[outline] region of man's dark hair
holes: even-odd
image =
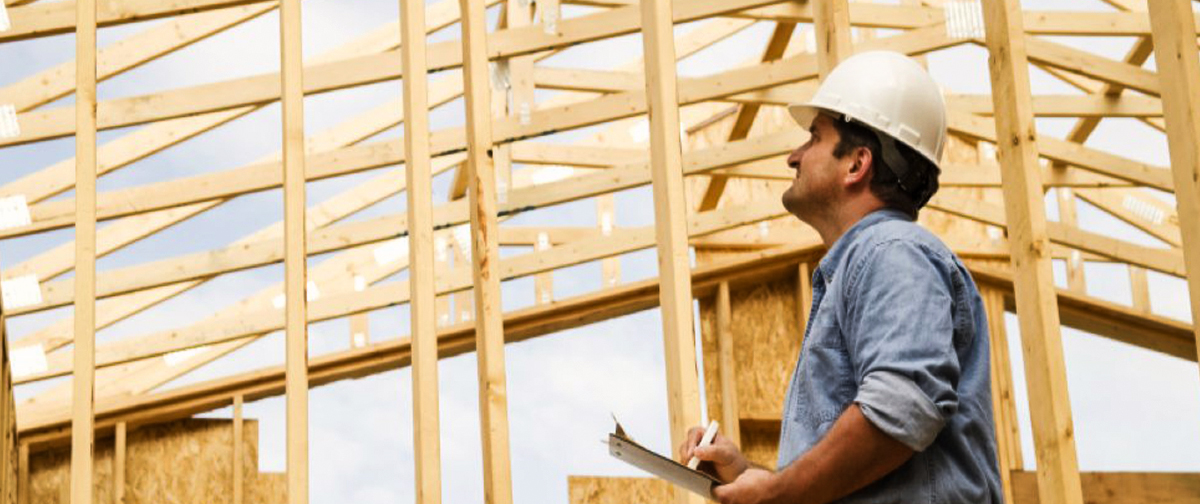
[[[886,206],[903,212],[915,220],[920,209],[926,202],[920,193],[927,191],[929,195],[936,193],[938,185],[939,168],[909,146],[895,141],[895,146],[910,168],[916,172],[920,187],[910,187],[911,193],[902,188],[896,174],[883,159],[881,144],[874,130],[858,122],[835,119],[831,121],[839,134],[839,141],[833,151],[835,157],[842,158],[852,153],[856,148],[863,147],[869,149],[872,155],[873,173],[868,187],[874,195],[882,200]]]

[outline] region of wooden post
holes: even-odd
[[[981,293],[988,319],[990,354],[992,404],[997,450],[998,466],[1000,470],[1002,490],[1006,503],[1015,503],[1011,480],[1013,471],[1021,466],[1019,428],[1016,420],[1007,337],[1004,317],[1005,313],[1003,293],[994,287],[983,287]]]
[[[369,325],[369,317],[367,313],[357,313],[349,317],[350,335],[350,348],[355,348],[368,345],[370,340]]]
[[[483,453],[485,502],[489,504],[510,504],[512,499],[503,330],[501,310],[495,173],[490,153],[492,142],[489,78],[484,0],[460,0],[462,21],[463,63],[469,176],[468,191],[471,222],[476,340]]]
[[[614,199],[613,194],[605,194],[596,197],[596,208],[601,234],[605,236],[610,236],[616,227]],[[616,286],[620,280],[620,257],[610,257],[601,260],[601,268],[602,286],[607,288]]]
[[[96,84],[97,80],[96,57],[96,0],[77,0],[76,5],[76,183],[74,313],[74,354],[71,444],[71,478],[70,503],[75,504],[91,504],[93,500],[94,401],[95,317],[96,183]]]
[[[1059,213],[1059,222],[1067,226],[1078,227],[1078,222],[1076,208],[1076,200],[1070,187],[1060,187],[1055,190]],[[1068,257],[1066,264],[1066,270],[1069,290],[1081,293],[1086,293],[1086,286],[1084,272],[1084,264],[1079,251],[1073,251]],[[1066,170],[1056,166],[1055,170]]]
[[[232,504],[242,504],[244,499],[244,474],[245,470],[243,403],[243,396],[239,394],[234,397],[232,425],[233,429],[232,474]]]
[[[1162,89],[1161,95],[1168,140],[1178,214],[1183,244],[1182,250],[1186,269],[1193,317],[1200,317],[1200,123],[1200,65],[1196,41],[1197,35],[1191,1],[1185,0],[1155,0],[1148,2],[1155,56]],[[1200,326],[1193,325],[1194,334],[1200,338]]]
[[[1131,304],[1134,309],[1144,313],[1151,313],[1151,306],[1148,282],[1146,269],[1138,266],[1130,265],[1128,266],[1131,289]]]
[[[1051,266],[1035,127],[1033,121],[1022,13],[1016,0],[993,0],[984,3],[987,46],[991,55],[989,61],[1002,180],[1013,268],[1016,305],[1021,327],[1032,422],[1037,453],[1038,490],[1041,504],[1082,504],[1082,497],[1061,339],[1059,316]]]
[[[115,433],[113,464],[113,502],[116,504],[124,504],[125,500],[126,469],[127,449],[127,425],[124,421],[116,424]]]
[[[18,451],[18,479],[17,490],[18,504],[29,504],[32,502],[30,482],[29,459],[29,447],[28,443],[20,443]]]
[[[849,20],[849,8],[846,0],[826,0],[812,3],[814,23],[813,27],[817,44],[818,74],[823,81],[839,62],[852,54],[851,26]]]
[[[675,440],[683,440],[688,428],[701,424],[699,388],[695,356],[695,339],[693,327],[691,287],[685,195],[683,181],[673,22],[670,0],[643,0],[641,4],[646,90],[649,108],[651,164],[659,274],[662,279],[660,290],[660,303],[663,322],[671,437]],[[676,501],[680,503],[698,503],[702,500],[676,488]]]
[[[538,273],[534,278],[535,305],[547,304],[553,301],[553,272]],[[550,250],[551,244],[547,233],[543,232],[538,234],[535,248],[538,252],[542,252]]]
[[[731,332],[731,302],[728,282],[720,282],[716,299],[716,325],[719,359],[719,374],[720,378],[722,423],[724,435],[731,439],[736,445],[741,446],[740,429],[740,413],[737,389],[737,378],[736,363],[733,351],[733,340]]]
[[[424,0],[401,0],[401,38],[404,85],[405,143],[410,287],[410,333],[412,341],[412,390],[416,504],[439,504],[441,495],[437,336],[437,320],[432,209],[433,205],[430,161],[425,20]]]
[[[306,203],[302,57],[300,0],[283,0],[280,7],[283,150],[285,265],[285,294],[287,449],[287,495],[289,504],[308,504],[308,398],[306,268]]]

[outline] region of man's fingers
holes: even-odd
[[[723,464],[728,462],[730,458],[728,453],[720,447],[711,445],[703,447],[698,447],[693,450],[694,455],[701,460],[713,462],[719,464]]]
[[[731,502],[730,497],[730,489],[728,484],[724,485],[720,485],[713,487],[712,492],[713,500],[725,504]]]
[[[704,433],[704,429],[700,427],[692,427],[688,432],[684,443],[680,445],[679,451],[679,455],[681,463],[687,463],[693,455],[693,450],[699,443]]]

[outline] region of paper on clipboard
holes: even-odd
[[[609,454],[627,463],[652,474],[659,478],[686,489],[707,499],[712,499],[712,487],[722,484],[717,479],[705,473],[692,469],[669,458],[658,454],[630,440],[618,422],[615,432],[610,434],[608,438]]]

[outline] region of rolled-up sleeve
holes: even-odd
[[[852,277],[846,286],[849,301],[843,314],[847,349],[850,353],[859,388],[854,400],[868,420],[882,431],[915,451],[922,451],[932,443],[948,420],[958,409],[957,385],[961,369],[954,346],[951,288],[948,269],[933,254],[906,240],[894,240],[877,245],[861,258],[857,268],[851,268]]]

